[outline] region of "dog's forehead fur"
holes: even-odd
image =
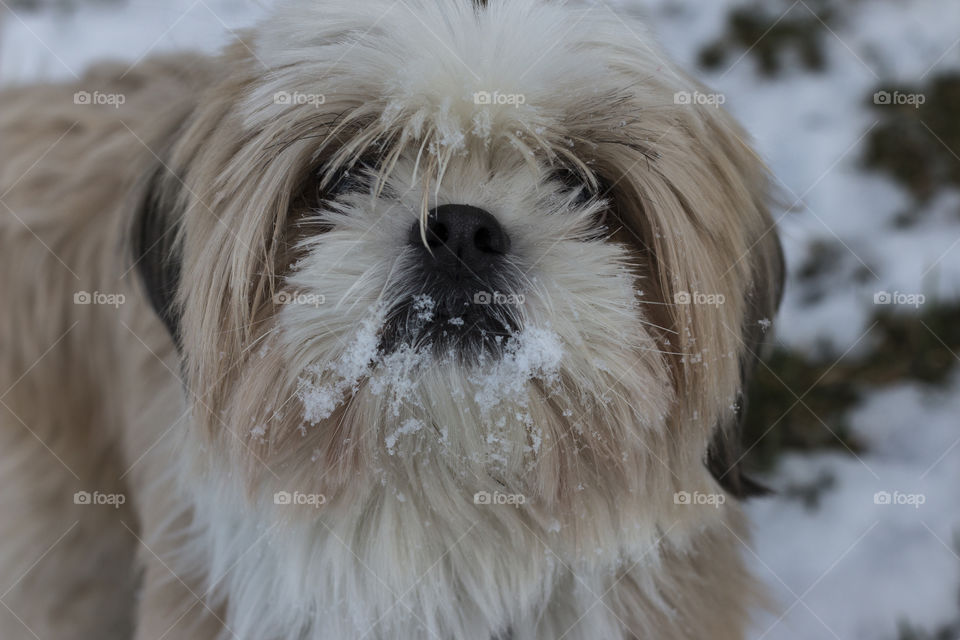
[[[324,111],[375,120],[380,131],[401,132],[412,143],[428,137],[436,154],[476,153],[506,144],[524,151],[538,147],[561,153],[577,144],[580,134],[595,138],[598,131],[611,131],[634,122],[642,108],[664,108],[673,102],[673,86],[688,82],[665,60],[639,21],[628,23],[601,5],[520,0],[492,2],[482,10],[460,0],[441,0],[338,2],[289,3],[257,31],[252,51],[265,71],[243,106],[247,123],[253,126],[291,113],[291,105],[277,104],[277,93],[321,97]],[[308,101],[296,109],[305,118],[318,106]],[[629,130],[606,138],[635,135]]]

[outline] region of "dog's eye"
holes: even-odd
[[[576,194],[572,202],[576,206],[581,206],[585,204],[595,197],[599,197],[604,195],[606,191],[603,181],[597,180],[595,185],[591,185],[580,172],[569,168],[560,168],[551,173],[551,179],[561,185],[565,194],[570,195]]]
[[[338,170],[337,174],[329,181],[323,191],[322,195],[323,199],[334,199],[348,193],[357,193],[369,190],[371,183],[369,171],[366,167],[358,164],[348,168]]]
[[[333,200],[340,196],[351,193],[359,193],[368,192],[372,187],[377,169],[377,162],[375,158],[361,158],[350,166],[338,169],[336,174],[328,180],[320,195],[322,200]]]
[[[561,184],[563,192],[567,195],[575,194],[571,204],[576,207],[583,206],[595,198],[607,199],[611,197],[611,189],[608,183],[600,177],[594,176],[594,186],[584,179],[581,173],[569,168],[555,170],[551,175],[551,179]],[[594,215],[593,227],[599,230],[606,229],[611,206],[605,206]]]

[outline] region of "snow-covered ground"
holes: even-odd
[[[594,11],[644,9],[660,42],[673,56],[726,97],[726,105],[747,127],[776,177],[788,211],[779,211],[779,229],[794,273],[819,241],[840,245],[843,257],[822,298],[812,305],[795,280],[790,280],[775,339],[794,349],[807,350],[827,344],[836,357],[852,357],[870,345],[869,326],[876,292],[924,293],[928,302],[960,298],[960,193],[941,192],[925,206],[929,209],[917,225],[894,227],[894,218],[916,206],[908,193],[886,177],[860,168],[865,137],[877,125],[879,112],[868,104],[870,95],[883,81],[917,83],[947,69],[960,69],[960,3],[955,0],[843,0],[841,19],[821,28],[827,68],[817,74],[795,63],[771,78],[758,74],[753,56],[737,54],[713,73],[696,69],[697,52],[721,34],[729,7],[745,4],[737,0],[598,0]],[[870,394],[849,419],[865,450],[857,456],[844,453],[788,454],[765,481],[782,493],[750,504],[756,535],[746,552],[782,607],[776,615],[762,614],[752,637],[785,640],[832,638],[874,640],[897,637],[898,624],[905,622],[931,630],[960,618],[960,369],[945,390],[904,382]],[[132,0],[128,4],[88,0],[76,11],[57,10],[51,0],[39,11],[0,12],[0,83],[73,77],[91,61],[108,56],[134,61],[150,53],[188,48],[212,51],[236,37],[232,31],[248,25],[265,12],[269,0]],[[813,503],[804,502],[791,487],[822,484],[825,488]],[[810,13],[809,2],[764,0],[760,5]],[[855,270],[867,275],[858,280],[849,276]],[[960,148],[950,151],[960,161]],[[801,398],[806,389],[792,390]]]
[[[960,560],[956,535],[960,532],[960,447],[957,442],[960,417],[960,377],[956,377],[950,391],[934,391],[906,383],[869,398],[853,415],[853,427],[871,449],[859,457],[838,453],[785,457],[770,482],[775,488],[833,483],[813,506],[798,497],[757,500],[749,509],[756,526],[756,539],[749,553],[775,596],[790,609],[763,619],[754,637],[805,640],[829,638],[876,640],[896,637],[897,624],[907,621],[930,630],[957,619],[960,606]]]

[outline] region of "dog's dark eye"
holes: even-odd
[[[344,194],[362,191],[369,187],[369,178],[361,170],[356,167],[351,167],[353,168],[340,170],[336,176],[327,185],[323,190],[323,195],[325,199],[333,199]]]
[[[561,184],[564,191],[567,195],[576,194],[572,204],[580,206],[585,204],[595,197],[603,197],[607,190],[605,183],[601,180],[595,179],[595,185],[591,185],[580,172],[569,168],[561,168],[552,172],[551,177],[552,180]]]
[[[350,166],[338,169],[335,175],[328,180],[320,195],[321,200],[333,200],[340,196],[351,193],[360,193],[367,192],[372,188],[377,168],[377,158],[367,157],[358,160]]]
[[[365,165],[358,163],[351,167],[338,170],[337,174],[329,181],[323,191],[322,195],[323,199],[334,199],[340,196],[350,193],[356,193],[369,190],[372,182],[370,175],[370,169]]]
[[[577,207],[585,205],[594,198],[609,199],[611,195],[611,189],[608,183],[600,177],[594,176],[595,185],[591,185],[580,172],[567,168],[555,170],[551,175],[551,179],[561,184],[565,195],[576,194],[572,201],[572,205]],[[605,207],[595,215],[594,226],[600,229],[606,226],[609,211],[609,207]]]

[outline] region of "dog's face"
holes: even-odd
[[[602,6],[551,1],[372,0],[290,4],[222,58],[223,76],[181,123],[165,162],[184,182],[158,169],[141,222],[142,265],[151,298],[177,339],[201,431],[230,464],[246,470],[250,487],[313,487],[335,505],[389,485],[398,499],[427,503],[455,493],[469,510],[479,490],[524,494],[530,508],[565,514],[670,510],[674,491],[709,487],[708,446],[716,475],[736,488],[735,453],[729,440],[735,406],[757,344],[757,323],[773,314],[780,278],[778,247],[767,218],[765,173],[727,116],[711,105],[676,99],[700,89],[663,59],[639,24]]]

